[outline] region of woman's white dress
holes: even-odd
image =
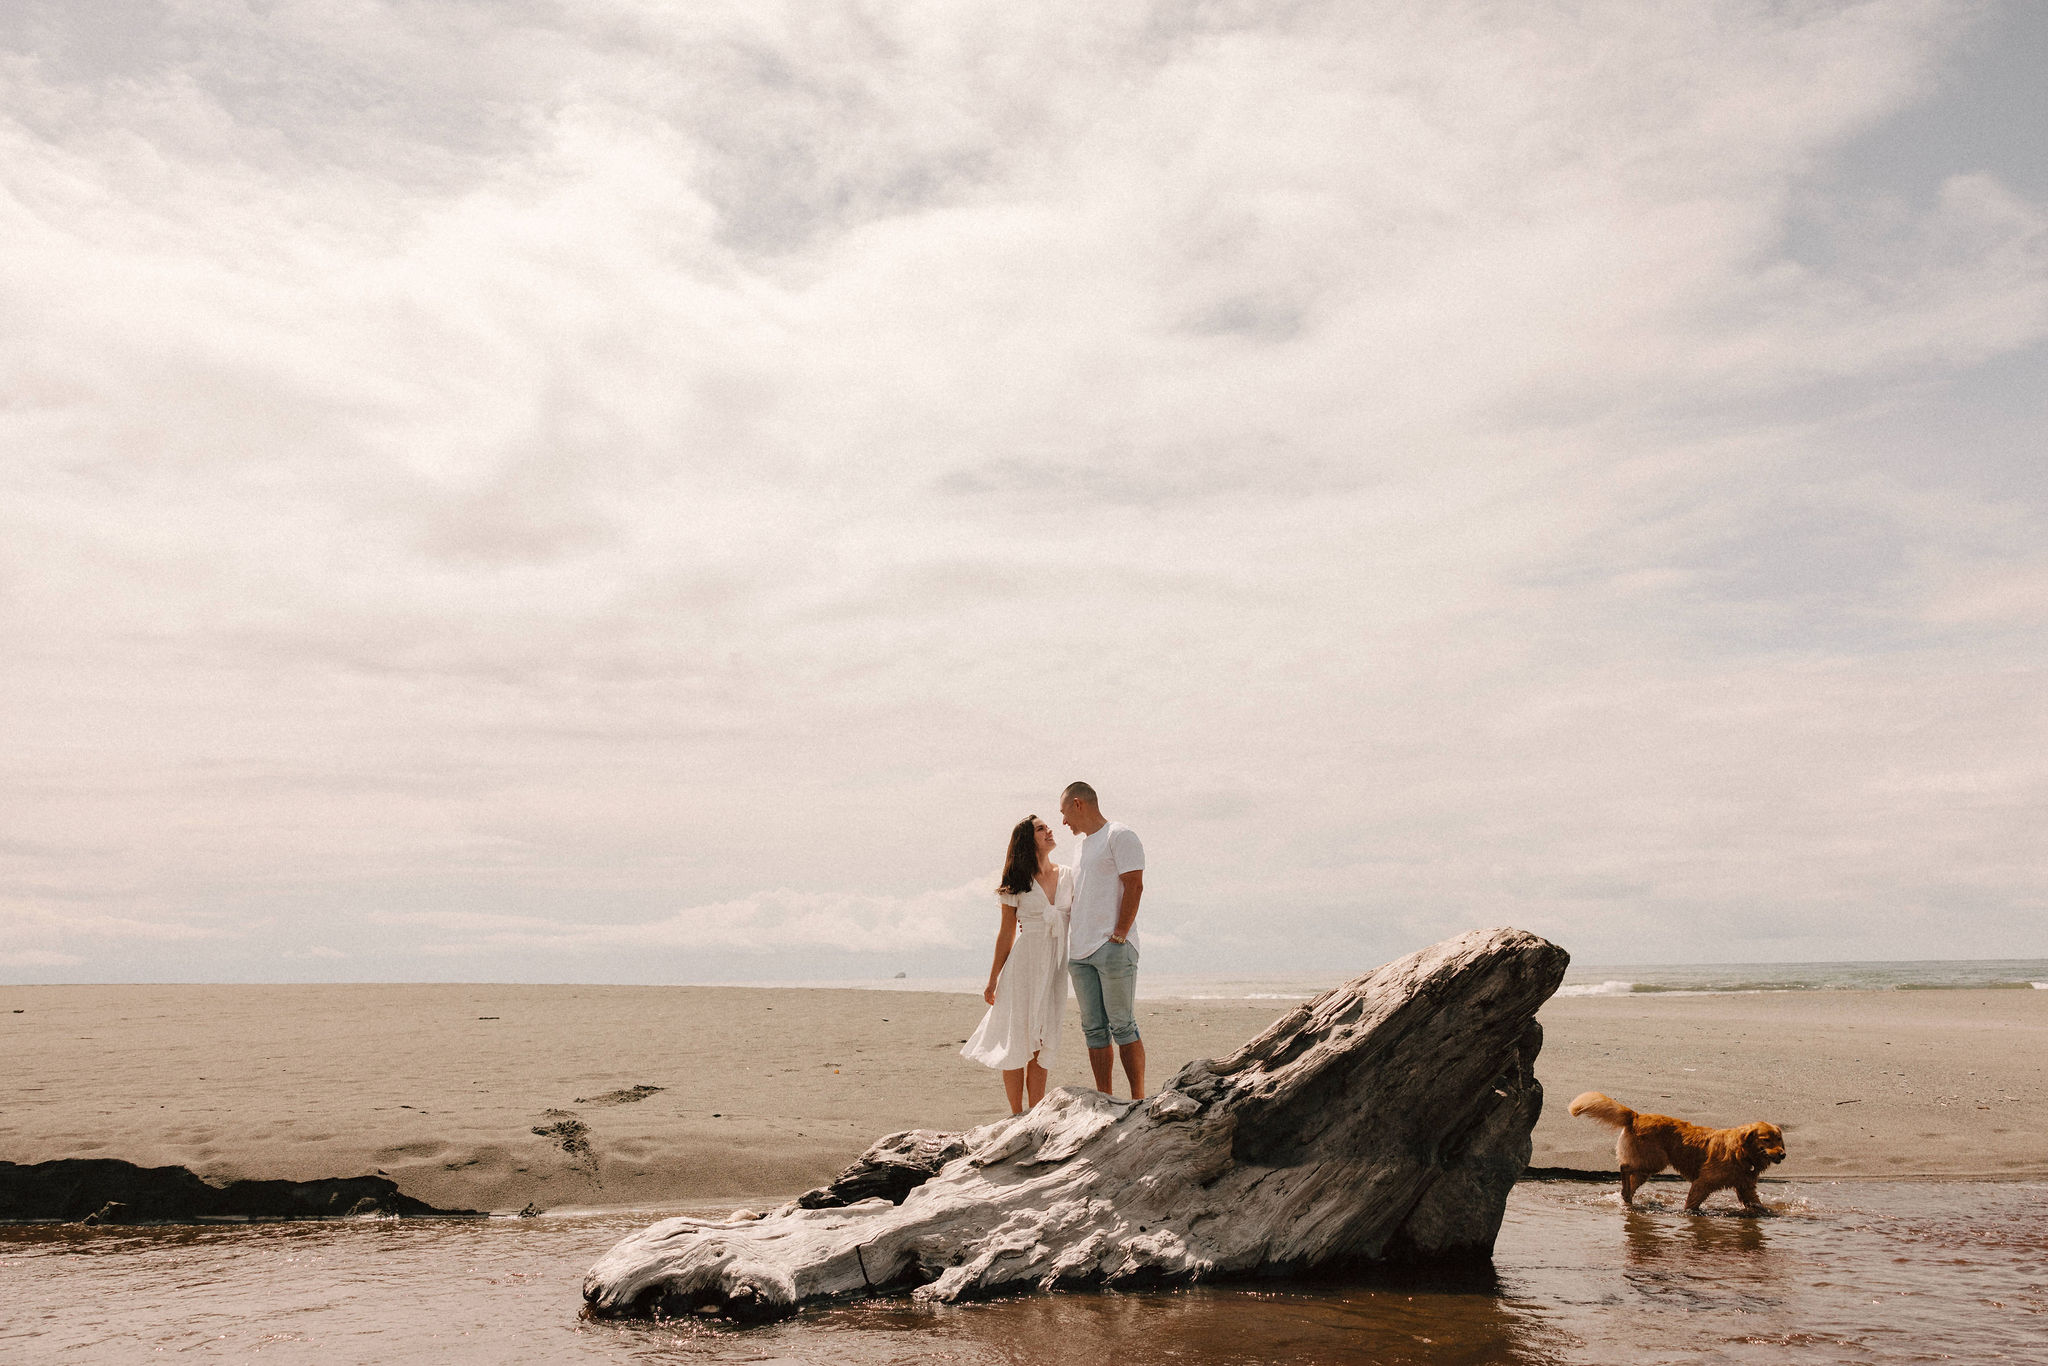
[[[1050,1068],[1056,1056],[1067,989],[1067,927],[1071,907],[1072,869],[1060,867],[1054,897],[1049,900],[1035,881],[1023,894],[999,893],[1001,905],[1017,907],[1018,933],[997,982],[995,1001],[961,1051],[962,1055],[996,1069],[1009,1070],[1023,1068],[1036,1052],[1040,1066]]]

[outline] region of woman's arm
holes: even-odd
[[[990,976],[984,994],[984,1001],[991,1006],[995,1003],[997,981],[1011,951],[1017,931],[1018,913],[1016,906],[1003,905],[1002,924],[998,934]]]

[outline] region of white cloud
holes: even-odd
[[[1969,907],[1954,942],[2048,952],[2031,925],[2048,724],[2034,702],[2043,503],[2016,450],[1909,463],[1889,431],[1955,427],[1954,384],[1994,371],[2025,392],[2048,333],[2048,211],[1980,164],[1953,165],[1930,197],[1848,190],[1827,178],[1829,159],[1937,97],[1973,6],[1887,1],[1848,5],[1287,7],[354,6],[137,14],[35,5],[0,41],[0,343],[1,712],[20,736],[0,775],[25,800],[0,832],[0,904],[51,906],[33,948],[115,962],[69,905],[137,924],[207,925],[226,955],[332,939],[322,919],[460,936],[509,973],[569,943],[866,953],[908,941],[982,953],[958,880],[994,862],[1003,829],[1078,772],[1095,777],[1156,850],[1156,915],[1193,965],[1388,952],[1471,923],[1525,920],[1610,959],[1652,927],[1674,956],[1917,952],[1925,920]]]
[[[456,933],[460,938],[427,942],[426,951],[441,953],[516,950],[593,953],[619,948],[726,950],[748,955],[783,955],[792,951],[825,950],[848,954],[885,954],[979,947],[993,925],[991,880],[903,897],[842,893],[807,893],[778,889],[719,903],[691,907],[645,922],[592,923],[539,916],[460,912],[376,913],[372,923]]]
[[[77,966],[88,961],[81,956],[42,950],[20,950],[16,951],[0,951],[0,966],[31,968],[61,968]]]
[[[163,913],[150,896],[133,893],[108,899],[137,914],[111,914],[89,899],[23,895],[11,887],[0,891],[0,966],[67,980],[100,975],[106,963],[145,964],[164,952],[208,947],[223,936],[219,927],[191,923],[188,917]]]

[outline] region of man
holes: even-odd
[[[1102,816],[1095,790],[1086,782],[1073,782],[1063,792],[1059,808],[1063,823],[1083,839],[1075,867],[1069,935],[1069,965],[1096,1087],[1105,1094],[1112,1091],[1112,1042],[1121,1061],[1134,1100],[1144,1098],[1145,1051],[1134,1018],[1135,981],[1139,954],[1134,926],[1143,889],[1144,852],[1135,832]]]

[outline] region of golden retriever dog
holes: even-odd
[[[1715,1191],[1733,1187],[1747,1211],[1763,1210],[1756,1188],[1757,1175],[1769,1166],[1785,1159],[1783,1132],[1774,1124],[1759,1122],[1714,1131],[1667,1115],[1641,1114],[1599,1092],[1586,1092],[1573,1099],[1568,1108],[1571,1116],[1586,1116],[1618,1129],[1616,1148],[1625,1203],[1632,1203],[1633,1193],[1651,1176],[1671,1166],[1692,1183],[1683,1205],[1687,1212],[1698,1212],[1704,1200]]]

